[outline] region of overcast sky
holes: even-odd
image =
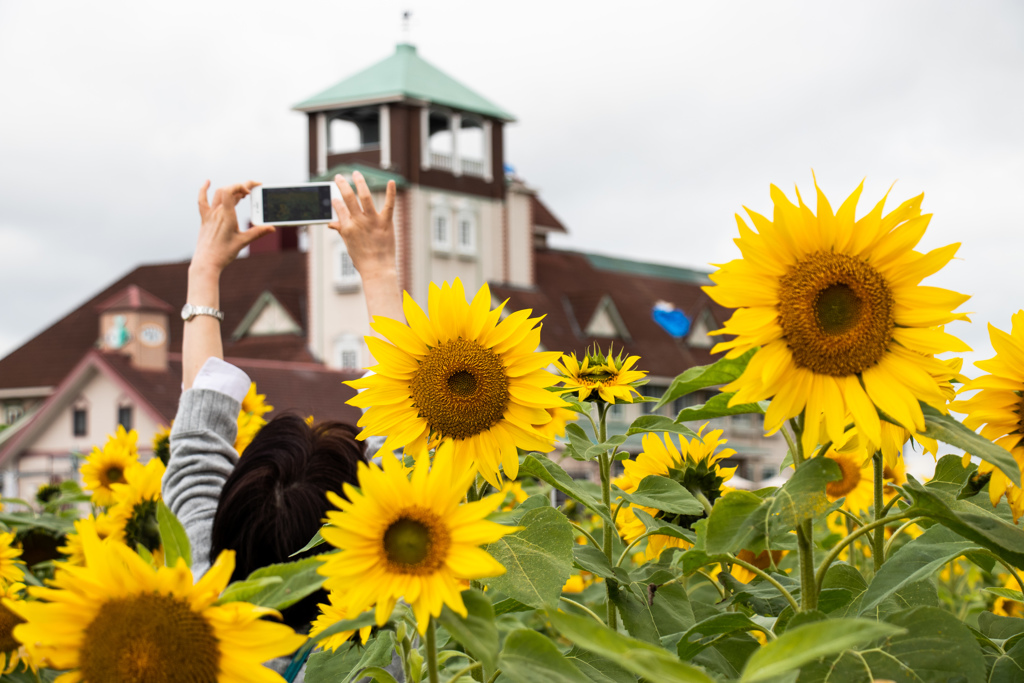
[[[1024,306],[1024,236],[1021,201],[1024,182],[1024,2],[633,2],[315,2],[0,2],[0,357],[10,351],[137,264],[186,259],[197,231],[196,189],[208,177],[217,185],[249,178],[282,184],[306,179],[306,119],[290,106],[390,54],[400,38],[401,10],[413,9],[412,38],[424,58],[517,116],[507,131],[506,157],[571,230],[556,245],[696,267],[736,257],[734,213],[744,205],[770,213],[768,183],[811,188],[811,168],[836,206],[865,176],[864,211],[896,180],[892,204],[925,191],[924,209],[935,214],[921,249],[962,241],[961,257],[932,282],[971,294],[974,324],[951,328],[976,349],[971,360],[991,355],[985,323],[1008,329],[1010,315]]]

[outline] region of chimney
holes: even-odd
[[[174,309],[167,303],[135,285],[130,285],[96,307],[100,313],[99,348],[104,351],[121,353],[129,356],[133,366],[141,370],[166,371],[168,366],[169,328],[169,316]]]

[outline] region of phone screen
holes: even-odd
[[[321,186],[305,187],[263,188],[263,223],[270,224],[289,221],[303,221],[320,222],[332,220],[331,194],[329,186]]]

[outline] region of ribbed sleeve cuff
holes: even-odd
[[[225,394],[214,390],[193,388],[184,392],[181,398],[177,415],[172,428],[171,439],[176,435],[207,431],[212,431],[222,436],[229,443],[234,443],[237,433],[237,421],[241,406],[240,402]]]

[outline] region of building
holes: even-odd
[[[567,230],[529,185],[504,170],[504,126],[515,118],[424,60],[412,45],[400,44],[392,55],[295,106],[308,117],[308,167],[310,180],[326,180],[360,170],[379,202],[389,179],[399,186],[395,214],[400,285],[424,305],[429,283],[460,278],[470,293],[489,282],[496,303],[508,299],[507,311],[528,308],[546,316],[541,340],[545,348],[581,354],[589,344],[615,345],[642,357],[641,367],[651,374],[644,393],[658,397],[679,372],[713,360],[708,332],[721,326],[728,314],[700,289],[709,282],[706,272],[548,248],[547,235]],[[142,440],[173,417],[180,386],[181,327],[175,313],[184,303],[187,262],[139,267],[0,361],[0,422],[11,425],[0,434],[0,468],[4,475],[3,495],[30,496],[36,485],[71,475],[76,458],[121,423],[139,428]],[[343,401],[352,393],[339,383],[373,362],[363,338],[370,330],[358,276],[339,236],[324,226],[280,229],[251,245],[250,254],[228,268],[221,283],[225,356],[244,367],[273,405],[354,422],[357,416]],[[764,440],[759,415],[718,419],[736,449],[740,476],[756,482],[775,474],[786,448],[780,437]],[[623,425],[650,408],[649,404],[616,407],[612,419]],[[705,401],[707,392],[686,398],[687,403]],[[580,476],[592,476],[586,467],[575,466]]]

